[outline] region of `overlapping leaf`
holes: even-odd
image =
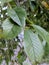
[[[10,39],[14,38],[15,37],[20,33],[21,29],[21,27],[20,27],[15,24],[11,22],[9,21],[11,20],[6,19],[3,23],[2,25],[3,29],[3,38]]]
[[[33,26],[40,36],[45,39],[48,44],[49,44],[49,34],[46,30],[39,26],[35,25],[33,25]]]
[[[14,9],[16,12],[20,20],[22,28],[23,26],[24,28],[25,24],[26,14],[25,9],[24,9],[20,7],[15,7]]]
[[[28,57],[33,64],[36,62],[40,62],[42,58],[44,52],[43,47],[40,40],[37,35],[38,34],[36,34],[29,30],[25,30],[24,37],[24,49]]]
[[[9,7],[7,11],[8,12],[8,16],[16,23],[19,25],[21,25],[20,19],[19,18],[17,14],[13,9]]]

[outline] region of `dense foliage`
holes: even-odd
[[[49,1],[47,0],[0,0],[0,64],[3,65],[14,65],[14,64],[18,65],[16,64],[21,65],[35,65],[46,62],[47,64],[49,61]]]

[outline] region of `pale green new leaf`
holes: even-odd
[[[34,33],[30,30],[25,30],[24,37],[24,50],[26,53],[30,61],[34,64],[36,62],[40,62],[42,60],[43,54],[44,52],[43,47],[39,38],[38,39],[38,35]]]
[[[3,23],[2,25],[3,29],[3,38],[10,39],[15,38],[21,31],[21,27],[18,26],[10,21],[11,20],[6,19]]]
[[[13,9],[9,7],[7,11],[8,12],[8,16],[16,23],[19,25],[21,25],[20,19],[19,18],[17,14]]]
[[[44,39],[45,39],[48,44],[49,44],[49,34],[46,30],[41,27],[37,25],[33,25],[33,26],[40,36]]]

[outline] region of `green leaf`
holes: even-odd
[[[33,25],[33,26],[40,36],[44,39],[45,39],[48,44],[49,44],[49,34],[46,30],[41,27],[37,25]]]
[[[35,12],[37,8],[37,5],[35,0],[29,0],[30,7],[33,12]]]
[[[11,22],[10,20],[6,19],[3,23],[2,25],[3,29],[3,34],[4,38],[9,39],[11,39],[15,37],[20,33],[21,29],[22,28],[17,25]]]
[[[8,16],[16,23],[19,25],[21,25],[21,23],[17,14],[13,9],[9,7],[7,11],[8,12]]]
[[[33,64],[37,62],[40,62],[42,60],[43,54],[44,52],[43,47],[39,38],[38,39],[38,35],[34,33],[30,30],[25,30],[24,37],[24,42],[23,46],[24,44],[24,49],[29,59]]]
[[[24,9],[20,7],[15,7],[14,9],[16,12],[20,20],[22,28],[23,27],[25,27],[25,23],[26,17],[26,13]]]
[[[13,1],[11,0],[0,0],[2,4]]]

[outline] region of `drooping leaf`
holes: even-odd
[[[11,20],[6,19],[3,23],[2,25],[3,29],[3,34],[4,38],[9,39],[11,39],[15,37],[20,33],[21,29],[22,28],[17,25],[11,22],[9,21]]]
[[[16,12],[20,20],[21,24],[22,27],[26,26],[25,25],[26,13],[24,9],[20,7],[15,7],[14,9]]]
[[[48,44],[49,44],[49,34],[46,30],[39,26],[35,25],[33,25],[33,26],[40,36],[45,39]]]
[[[13,9],[9,7],[7,11],[8,12],[8,16],[16,23],[19,25],[21,25],[20,19],[19,18],[17,14]]]
[[[41,44],[44,44],[45,50],[45,56],[47,57],[49,53],[49,34],[46,30],[39,26],[35,25],[33,25],[33,26],[38,33],[48,44],[45,44],[45,42]]]
[[[30,30],[25,30],[24,37],[24,49],[30,61],[34,64],[36,62],[40,62],[43,56],[44,51],[43,48],[43,47],[39,38],[38,39],[38,35],[34,33]]]

